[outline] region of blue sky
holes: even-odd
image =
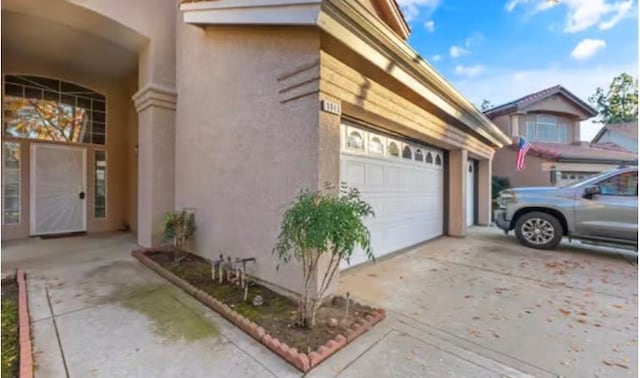
[[[600,86],[606,88],[616,74],[626,72],[638,77],[638,0],[397,0],[413,31],[408,42],[450,82],[473,102],[479,104],[484,98],[497,105],[550,86],[560,84],[585,100]],[[583,123],[581,139],[589,140],[600,127],[588,121]]]

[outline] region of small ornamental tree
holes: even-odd
[[[360,192],[356,189],[342,185],[340,192],[336,194],[329,186],[327,192],[302,190],[284,214],[279,237],[274,252],[282,263],[288,263],[292,257],[302,263],[303,277],[303,288],[299,303],[299,325],[308,328],[315,326],[317,312],[324,294],[330,285],[342,260],[348,261],[356,247],[360,247],[369,259],[374,259],[370,243],[370,232],[363,223],[363,217],[375,216],[371,206],[360,198]],[[316,292],[312,295],[311,291],[314,287],[312,280],[317,270],[317,277],[322,277]],[[319,265],[320,257],[330,255],[329,263]]]
[[[174,265],[180,265],[182,253],[187,243],[193,236],[196,230],[194,213],[184,210],[172,211],[165,213],[163,221],[163,238],[165,242],[170,242],[173,248],[174,258]]]

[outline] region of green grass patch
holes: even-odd
[[[17,283],[13,280],[3,280],[1,284],[1,302],[0,306],[1,338],[1,378],[12,378],[18,376],[19,362],[19,332],[18,309],[18,294]]]

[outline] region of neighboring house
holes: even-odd
[[[603,148],[610,148],[633,152],[637,154],[638,150],[638,121],[630,122],[610,124],[604,126],[593,139],[591,143]]]
[[[172,0],[87,0],[83,1],[7,0],[2,2],[3,144],[3,240],[77,231],[112,231],[128,225],[144,248],[158,244],[163,212],[179,208],[193,208],[198,226],[193,251],[212,258],[221,253],[234,257],[257,257],[250,274],[279,288],[300,290],[300,269],[294,264],[277,270],[273,251],[285,207],[301,189],[317,189],[343,181],[358,188],[375,209],[376,218],[368,221],[377,257],[444,235],[464,236],[467,225],[490,223],[491,163],[495,150],[511,141],[407,44],[409,28],[394,0],[255,0],[251,1],[221,0],[177,4]],[[357,253],[351,263],[364,262],[364,257]]]
[[[580,123],[598,114],[593,108],[563,87],[558,85],[523,97],[500,106],[495,107],[484,112],[500,129],[513,139],[514,143],[496,152],[493,164],[493,176],[508,177],[512,187],[531,186],[563,186],[587,177],[593,174],[625,164],[636,164],[637,154],[594,145],[580,141]],[[520,136],[525,138],[533,147],[527,156],[525,169],[519,172],[515,168],[517,149],[517,140]]]

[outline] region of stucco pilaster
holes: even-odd
[[[491,201],[491,192],[492,160],[480,160],[478,163],[478,197],[477,212],[478,210],[477,219],[478,225],[488,226],[491,222],[491,214],[492,210]]]
[[[138,244],[147,247],[155,246],[160,241],[161,221],[164,212],[174,209],[175,175],[174,151],[175,147],[175,121],[176,93],[170,88],[153,84],[148,84],[135,94],[133,98],[138,115]]]
[[[461,237],[465,236],[467,226],[466,225],[466,190],[468,151],[463,149],[449,151],[449,188],[448,235],[453,236]]]

